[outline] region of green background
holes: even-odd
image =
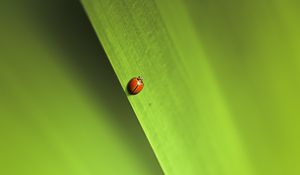
[[[80,3],[76,1],[13,1],[1,4],[0,55],[0,175],[83,175],[106,174],[163,174],[149,144],[124,94],[88,20]]]

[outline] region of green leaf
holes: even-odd
[[[128,81],[135,76],[143,76],[145,85],[144,90],[136,96],[127,95],[130,102],[146,134],[163,169],[166,174],[204,174],[208,175],[275,174],[299,174],[300,170],[297,165],[299,158],[299,119],[300,113],[299,109],[300,67],[299,39],[298,3],[291,1],[276,1],[269,3],[258,0],[251,1],[241,0],[224,1],[218,0],[213,1],[179,0],[170,1],[162,0],[81,0],[102,43],[125,92]]]

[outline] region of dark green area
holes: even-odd
[[[26,175],[52,175],[125,174],[163,174],[149,144],[138,122],[98,40],[79,2],[75,1],[50,1],[13,1],[1,4],[0,55],[0,174],[11,175],[21,174]]]

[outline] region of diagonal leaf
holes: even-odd
[[[299,142],[297,138],[300,132],[298,128],[299,104],[300,95],[298,90],[300,86],[299,78],[299,22],[295,20],[300,15],[296,10],[299,4],[292,1],[278,1],[270,3],[257,0],[253,1],[239,0],[224,1],[218,0],[213,1],[179,0],[170,1],[161,0],[82,0],[88,14],[109,57],[111,63],[125,91],[127,83],[132,77],[140,75],[144,77],[145,87],[141,93],[135,96],[127,96],[166,174],[214,174],[218,175],[249,174],[298,174],[300,170],[297,165],[299,161]]]

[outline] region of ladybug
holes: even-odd
[[[144,86],[143,79],[139,76],[137,77],[135,77],[130,80],[127,87],[130,94],[135,95],[142,91],[142,90]]]

